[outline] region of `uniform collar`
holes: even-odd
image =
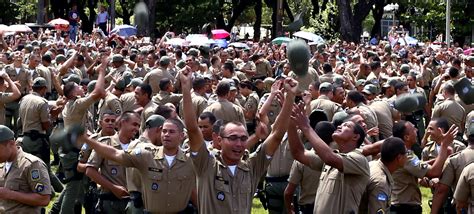
[[[162,90],[160,90],[159,94],[162,95],[169,95],[172,93]]]
[[[20,160],[24,158],[24,153],[21,147],[17,146],[17,156],[13,162],[12,163],[11,167],[9,171],[11,171],[11,168],[16,167],[14,168],[19,168],[19,164]]]
[[[224,168],[228,168],[228,165],[225,164],[222,159],[222,152],[220,151],[219,150],[216,154],[216,158],[218,165]],[[241,159],[237,165],[237,167],[244,171],[248,172],[250,169],[247,162],[246,162]]]
[[[379,165],[379,166],[385,174],[390,185],[392,185],[394,182],[390,172],[387,167],[383,164],[383,163],[380,159],[378,160],[377,161],[377,165]]]
[[[165,158],[164,149],[163,147],[160,147],[155,154],[154,160],[155,159],[161,160]],[[178,147],[178,151],[175,158],[180,161],[185,162],[186,160],[186,156],[184,152],[179,148]]]
[[[111,146],[115,148],[120,148],[121,150],[121,145],[119,144],[121,144],[118,134],[118,132],[112,136],[111,139]]]
[[[317,98],[320,99],[330,100],[329,97],[328,97],[325,95],[321,95]]]

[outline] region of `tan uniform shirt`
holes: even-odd
[[[421,154],[422,158],[423,161],[427,161],[433,159],[434,159],[438,156],[440,147],[440,145],[438,145],[434,142],[432,140],[430,143],[429,141],[423,149]],[[466,147],[464,144],[457,140],[453,140],[455,141],[449,146],[453,148],[453,154],[456,153],[458,153],[465,149]]]
[[[37,69],[39,76],[43,77],[46,81],[47,92],[49,92],[49,94],[52,90],[52,86],[51,71],[49,68],[42,65],[39,65]]]
[[[133,111],[138,108],[139,108],[138,104],[136,104],[135,93],[133,92],[127,92],[129,93],[122,94],[119,99],[122,107],[122,111],[124,112],[129,111]]]
[[[150,69],[147,67],[149,66],[143,65],[143,67],[134,66],[136,67],[132,70],[132,74],[134,78],[140,78],[138,77],[144,78],[147,73],[148,73]]]
[[[90,156],[93,150],[92,149],[89,145],[84,143],[81,148],[81,150],[79,153],[79,157],[78,159],[80,163],[84,163],[84,164],[88,162]],[[99,131],[99,133],[95,133],[88,137],[94,140],[98,140],[99,138],[103,137]]]
[[[42,133],[46,133],[45,132],[42,127],[41,122],[49,122],[49,109],[48,102],[45,98],[41,97],[38,93],[33,92],[25,96],[20,100],[19,117],[21,118],[22,128],[23,132],[28,132],[34,130],[38,131]]]
[[[104,159],[103,157],[98,154],[93,150],[91,154],[87,163],[87,167],[92,167],[98,170],[100,170],[100,174],[106,179],[110,181],[111,183],[125,187],[127,186],[126,179],[126,172],[125,167],[113,161]],[[118,150],[123,150],[121,143],[119,139],[118,134],[111,136],[103,137],[98,139],[99,142],[112,147]],[[102,192],[106,193],[111,191],[101,187]]]
[[[468,212],[466,213],[473,213],[474,211],[474,166],[473,164],[469,164],[469,165],[465,167],[460,176],[456,189],[454,193],[454,198],[457,200],[462,201],[466,201],[468,204]]]
[[[271,65],[269,61],[265,59],[261,59],[256,62],[258,63],[255,63],[256,69],[256,77],[271,77],[272,75],[272,69]]]
[[[16,158],[12,163],[8,171],[5,163],[0,163],[0,186],[16,192],[31,193],[37,193],[43,195],[51,195],[52,189],[46,165],[41,159],[28,153],[23,152],[19,146],[18,149],[18,153]],[[0,200],[0,213],[28,213],[41,214],[41,207],[36,207],[25,205],[13,200]]]
[[[460,104],[455,101],[451,99],[448,99],[436,105],[435,106],[433,110],[432,117],[433,118],[440,118],[442,117],[447,119],[449,123],[450,126],[454,124],[458,127],[463,127],[463,123],[465,114],[465,110],[464,109]]]
[[[360,149],[356,149],[346,154],[339,153],[339,154],[343,161],[343,168],[344,172],[340,172],[339,170],[328,165],[325,165],[322,172],[315,200],[315,204],[313,213],[325,213],[329,211],[333,213],[344,213],[357,212],[358,210],[362,195],[365,190],[370,177],[368,160],[362,155],[362,151]]]
[[[203,112],[209,112],[213,113],[216,117],[217,119],[221,119],[223,120],[224,124],[230,122],[239,122],[245,125],[245,121],[244,114],[242,108],[232,103],[225,99],[218,98],[218,101],[208,106]]]
[[[254,119],[257,111],[259,102],[259,98],[256,92],[252,92],[248,97],[241,96],[243,97],[243,102],[241,102],[242,106],[244,109],[244,114],[246,121],[246,122],[250,123],[253,122]]]
[[[327,96],[323,95],[321,95],[315,100],[311,101],[310,105],[311,107],[311,111],[314,111],[315,109],[319,109],[324,111],[326,114],[328,118],[328,121],[332,121],[334,114],[340,111],[343,111],[342,107],[338,104],[330,100]]]
[[[81,98],[77,98],[73,100],[69,100],[66,104],[62,112],[62,116],[64,121],[64,128],[68,128],[70,126],[74,124],[80,124],[84,126],[86,122],[86,113],[90,105],[92,105],[95,101],[92,96],[88,96]]]
[[[394,108],[390,107],[389,103],[386,101],[378,100],[380,101],[375,101],[370,104],[369,107],[376,114],[377,118],[378,126],[381,139],[384,139],[390,137],[393,133],[392,134],[393,122],[394,124],[393,117],[395,113],[396,115],[396,111]]]
[[[195,177],[191,160],[183,151],[179,149],[171,165],[169,166],[163,151],[163,147],[150,147],[146,146],[142,148],[139,146],[132,150],[128,150],[128,152],[123,154],[124,165],[127,167],[134,167],[140,172],[144,205],[146,210],[152,213],[176,213],[185,209],[190,199],[192,190],[195,186]]]
[[[380,160],[375,161],[371,161],[369,164],[370,168],[370,180],[365,192],[361,203],[359,213],[389,213],[391,198],[391,190],[393,183],[394,183],[390,172],[387,168]]]
[[[192,104],[193,106],[196,114],[194,115],[198,116],[206,109],[208,105],[207,100],[205,97],[194,92],[191,94]],[[179,113],[182,118],[183,116],[183,111],[184,113],[182,99],[180,102],[179,109]]]
[[[152,87],[153,95],[157,94],[160,90],[159,86],[159,82],[164,78],[166,78],[170,79],[173,83],[175,82],[175,78],[169,73],[169,71],[160,67],[161,68],[154,69],[145,75],[144,80],[143,82],[150,85]]]
[[[99,120],[101,120],[102,116],[102,115],[105,111],[109,110],[116,114],[117,115],[121,115],[123,111],[122,110],[122,106],[120,101],[118,97],[113,94],[109,92],[108,92],[105,98],[101,100],[100,101],[98,106],[99,112],[98,110]]]
[[[355,108],[360,111],[362,117],[363,117],[368,129],[370,129],[374,127],[378,127],[378,119],[376,114],[373,110],[363,103],[359,103]]]
[[[182,94],[177,94],[164,91],[160,91],[160,92],[152,97],[152,101],[158,105],[163,105],[167,103],[171,103],[176,106],[178,106],[178,105],[182,99]]]
[[[301,93],[302,92],[308,89],[309,85],[315,81],[319,81],[319,76],[314,68],[310,67],[308,68],[308,72],[307,74],[303,76],[299,76],[297,75],[292,71],[287,75],[293,78],[297,81],[298,81],[298,89]]]
[[[18,81],[20,84],[19,90],[22,95],[28,94],[30,92],[33,79],[32,79],[31,73],[27,72],[26,66],[22,65],[22,66],[17,73],[17,69],[12,64],[5,66],[5,72],[8,74],[12,81]]]
[[[5,116],[5,104],[6,104],[10,103],[14,101],[12,98],[13,93],[7,92],[0,92],[0,124],[4,125],[6,121]]]
[[[307,166],[295,160],[293,163],[290,173],[289,179],[289,183],[291,183],[296,185],[300,184],[300,190],[298,202],[301,205],[314,204],[315,200],[316,192],[318,188],[319,182],[319,178],[321,174],[321,169],[317,170],[314,170]]]
[[[280,104],[277,100],[278,99],[274,99],[271,104],[270,108],[267,114],[267,115],[269,119],[269,124],[273,124],[275,122],[276,118],[281,110],[282,106]],[[266,101],[270,95],[269,93],[265,94],[264,94],[260,100],[258,108],[259,111],[263,106]]]
[[[136,191],[144,193],[143,192],[141,182],[141,176],[139,171],[135,168],[131,167],[127,167],[126,170],[126,177],[127,189],[129,192]],[[129,151],[133,150],[136,148],[142,148],[144,149],[146,147],[150,148],[154,148],[154,146],[148,139],[141,136],[137,139],[131,142],[128,148]]]
[[[159,106],[150,100],[148,104],[144,106],[142,112],[141,111],[141,116],[140,133],[142,133],[145,129],[146,121],[152,114],[153,116],[155,109]]]
[[[440,177],[439,182],[446,185],[451,187],[453,192],[455,191],[457,184],[457,183],[464,168],[469,164],[474,162],[474,148],[470,146],[464,150],[457,154],[454,154],[449,157],[445,165],[441,176]]]
[[[290,172],[294,159],[291,154],[291,153],[287,137],[287,135],[285,135],[282,141],[282,142],[274,154],[271,162],[269,166],[268,167],[266,176],[269,177],[282,177],[287,176],[291,173]]]
[[[248,62],[244,62],[236,65],[236,66],[241,72],[244,69],[248,70],[252,70],[252,71],[256,72],[256,66],[254,62],[252,61],[246,61]],[[253,76],[247,75],[249,74],[245,73],[246,79],[250,80]],[[242,73],[244,73],[243,71]]]
[[[262,144],[255,152],[251,154],[249,158],[243,160],[236,166],[234,175],[233,176],[228,166],[222,161],[220,153],[212,156],[205,146],[202,146],[198,153],[191,155],[192,162],[197,176],[198,190],[199,213],[251,213],[253,196],[260,179],[263,175],[271,160],[265,154],[265,144]]]
[[[418,186],[418,178],[424,178],[429,169],[428,164],[424,163],[410,150],[408,149],[407,160],[403,168],[396,170],[392,175],[394,182],[392,190],[392,204],[404,204],[421,205],[421,192]]]
[[[334,74],[331,72],[327,73],[326,73],[320,76],[319,79],[321,83],[326,82],[333,83]]]

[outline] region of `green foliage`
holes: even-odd
[[[315,33],[321,36],[328,41],[333,41],[340,38],[340,34],[336,28],[336,16],[338,12],[337,6],[331,1],[329,1],[326,10],[322,11],[314,18],[310,17],[309,22],[309,26],[307,23],[302,30]],[[307,11],[310,13],[311,9]]]
[[[17,18],[17,14],[19,14],[19,6],[8,1],[0,1],[0,11],[1,9],[2,13],[0,13],[0,23],[8,25],[13,23],[15,22]]]

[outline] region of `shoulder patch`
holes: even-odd
[[[37,183],[35,187],[35,191],[38,193],[40,193],[44,191],[45,189],[45,188],[44,184],[40,183]]]
[[[376,212],[376,214],[385,214],[384,210],[382,209],[378,209]]]
[[[380,201],[387,201],[388,197],[385,193],[379,193],[377,196],[377,200]]]
[[[31,169],[31,173],[30,171],[32,181],[36,181],[40,179],[40,173],[38,169],[33,169],[32,171]]]
[[[420,161],[416,156],[412,161],[411,159],[411,163],[413,166],[417,166],[420,162]]]

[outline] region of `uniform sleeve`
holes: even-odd
[[[297,185],[301,182],[303,175],[301,168],[302,167],[299,167],[298,161],[294,160],[292,164],[288,181],[293,184]]]
[[[208,105],[207,106],[207,101],[204,99],[200,99],[197,104],[197,108],[196,110],[198,114],[197,116],[198,116],[206,109]]]
[[[256,179],[257,180],[263,176],[266,172],[266,170],[271,162],[272,158],[268,158],[265,152],[266,143],[264,141],[264,143],[257,147],[256,151],[250,154],[249,161],[250,170],[253,171],[252,175],[254,176],[252,180]]]
[[[436,105],[433,110],[432,114],[432,118],[436,118],[440,117],[441,112],[440,105]]]
[[[94,151],[96,150],[93,150],[87,162],[87,167],[94,167],[95,169],[99,169],[102,164],[104,160],[105,159]]]
[[[90,156],[92,152],[92,151],[91,147],[87,144],[83,144],[83,147],[82,145],[81,150],[79,154],[79,158],[78,159],[80,163],[87,163]]]
[[[390,201],[389,195],[392,194],[384,188],[382,183],[381,185],[378,181],[374,181],[374,183],[371,182],[367,188],[368,194],[369,192],[368,199],[368,213],[388,213]]]
[[[321,172],[324,165],[324,163],[317,154],[313,151],[305,151],[306,155],[307,154],[309,158],[310,156],[310,161],[311,161],[308,166],[309,167],[313,170]]]
[[[28,170],[28,182],[29,186],[33,193],[34,192],[43,195],[51,195],[52,193],[52,187],[50,181],[48,172],[45,164],[41,161],[34,161],[30,166]]]
[[[40,107],[40,121],[43,122],[49,122],[49,106],[47,102],[44,102]]]
[[[425,146],[427,147],[423,148],[421,155],[423,161],[427,161],[429,156],[429,152],[428,150],[429,146]]]
[[[141,146],[136,146],[138,147],[134,148],[122,153],[122,165],[126,167],[133,167],[139,169],[139,171],[143,171],[148,170],[147,167],[149,165],[148,160],[153,160],[154,154],[151,149],[144,148],[139,147]]]
[[[364,157],[361,153],[352,151],[346,154],[339,154],[341,157],[343,161],[343,173],[346,174],[352,174],[365,175],[370,176],[368,169],[368,162],[365,156]]]
[[[420,160],[419,160],[417,156],[413,154],[412,154],[408,156],[408,159],[405,164],[404,167],[409,173],[416,177],[420,178],[425,177],[425,176],[429,169],[428,166],[428,164],[424,163]]]
[[[454,183],[455,175],[455,171],[452,162],[452,158],[448,159],[447,163],[444,168],[442,172],[442,174],[439,180],[439,182],[446,185],[451,187]]]
[[[121,115],[122,113],[122,107],[119,99],[117,98],[116,98],[109,100],[108,107],[109,105],[109,107],[112,111],[113,112],[117,115]]]
[[[463,201],[468,201],[470,194],[471,186],[470,188],[470,183],[471,181],[469,177],[470,171],[469,169],[472,169],[472,167],[468,167],[464,169],[458,181],[456,189],[454,193],[454,197],[456,200]]]
[[[191,157],[193,165],[195,171],[197,176],[203,175],[212,165],[216,161],[214,156],[212,156],[206,147],[205,143],[203,141],[201,146],[200,149],[197,153],[193,152],[191,152]]]

